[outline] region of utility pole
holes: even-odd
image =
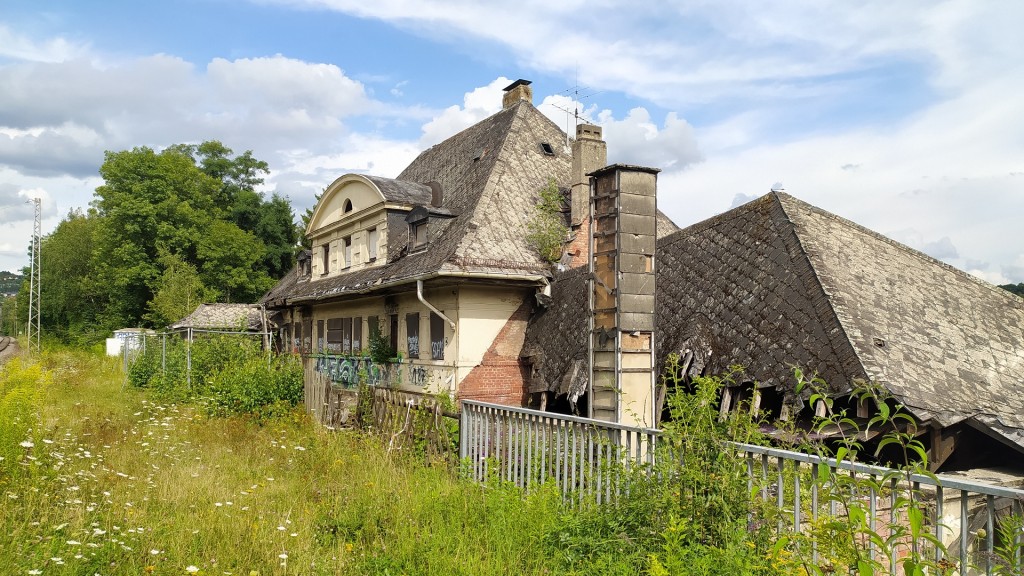
[[[28,317],[28,349],[30,353],[34,349],[37,354],[41,351],[40,334],[41,329],[40,298],[40,267],[41,261],[40,256],[41,234],[41,199],[37,197],[27,201],[34,204],[34,226],[32,240],[30,274],[29,312]],[[36,339],[33,344],[33,335]]]

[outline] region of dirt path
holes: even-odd
[[[15,339],[7,336],[0,336],[0,363],[4,362],[7,358],[17,355],[19,350]]]

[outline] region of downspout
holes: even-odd
[[[424,299],[423,292],[423,280],[419,279],[417,281],[417,299],[430,310],[449,323],[454,334],[456,327],[456,323],[443,314],[443,313]]]

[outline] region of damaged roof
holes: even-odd
[[[389,234],[389,251],[387,264],[313,281],[302,278],[294,270],[262,299],[269,307],[368,292],[433,274],[442,275],[509,275],[537,283],[548,273],[549,266],[526,241],[527,228],[541,189],[552,179],[561,185],[568,183],[572,155],[564,149],[565,133],[527,101],[521,101],[422,152],[395,180],[368,176],[385,194],[427,206],[431,200],[429,182],[437,182],[443,191],[443,205],[432,212],[452,216],[433,220],[429,232],[430,240],[425,250],[407,251],[408,229],[394,228]],[[544,153],[541,143],[550,143],[555,154]]]
[[[260,305],[247,304],[215,303],[213,304],[201,304],[190,314],[181,320],[173,324],[168,328],[175,329],[187,329],[236,330],[261,331],[263,323]]]
[[[691,350],[707,373],[724,373],[734,364],[744,365],[747,376],[761,385],[792,390],[794,365],[823,377],[834,393],[845,394],[856,381],[875,381],[889,390],[920,421],[946,427],[963,421],[1020,447],[1024,444],[1024,299],[856,224],[783,193],[776,192],[657,240],[656,343],[659,366],[669,352]],[[581,308],[559,304],[559,297],[586,305],[586,283],[570,273],[555,279],[553,305],[536,316],[527,333],[527,350],[545,355],[540,367],[550,390],[555,390],[575,359],[559,355],[586,355],[586,328],[578,319]],[[568,343],[554,328],[584,326],[576,339]]]

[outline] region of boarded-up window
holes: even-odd
[[[354,317],[352,320],[352,355],[358,355],[362,353],[362,317]]]
[[[390,330],[389,335],[390,341],[389,343],[392,351],[397,353],[398,349],[398,342],[399,322],[397,314],[390,314],[389,327]]]
[[[342,354],[348,355],[351,354],[352,348],[352,318],[342,318]]]
[[[420,354],[419,341],[419,313],[411,313],[406,316],[407,332],[407,350],[409,359],[419,358]]]
[[[367,316],[368,334],[369,338],[374,338],[379,337],[380,333],[379,318],[376,315],[372,316]]]
[[[371,262],[376,260],[378,253],[379,234],[376,228],[368,230],[368,253],[369,261]]]
[[[327,320],[327,350],[332,353],[336,354],[341,352],[342,346],[342,318],[333,318]]]
[[[444,321],[437,313],[430,312],[430,330],[431,358],[434,360],[444,360]]]
[[[316,340],[317,344],[316,350],[319,354],[324,351],[325,341],[325,337],[324,320],[318,320],[316,324],[317,328]]]
[[[311,353],[313,340],[313,327],[312,318],[304,318],[302,322],[302,351],[305,353]]]

